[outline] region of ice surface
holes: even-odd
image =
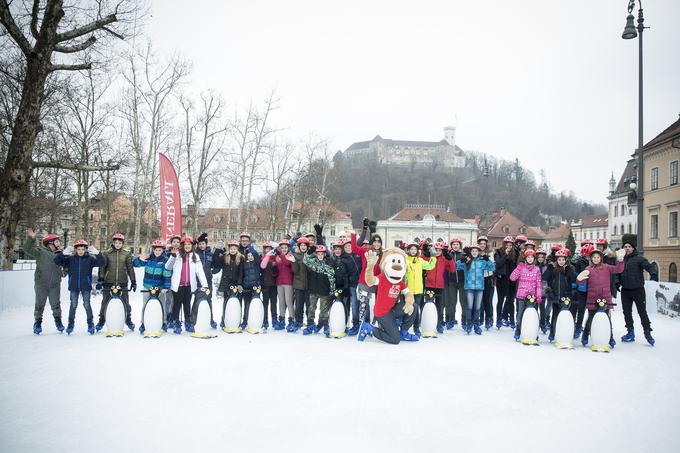
[[[541,347],[524,346],[513,341],[509,328],[467,336],[458,327],[439,338],[392,346],[369,339],[363,345],[354,338],[335,339],[271,331],[264,335],[219,333],[218,339],[204,340],[168,334],[159,339],[143,339],[137,331],[116,339],[87,335],[83,305],[79,308],[74,335],[57,334],[48,305],[41,336],[32,335],[33,312],[29,307],[0,313],[0,452],[22,452],[253,451],[398,451],[611,452],[680,451],[680,430],[676,429],[680,401],[680,322],[661,316],[652,316],[657,347],[648,347],[637,324],[638,342],[618,345],[611,354],[594,353],[579,346],[573,351],[557,350],[541,335]],[[615,339],[625,333],[619,306],[614,316]],[[141,306],[141,294],[133,294],[133,320],[138,324]],[[101,295],[92,300],[96,321]],[[67,316],[66,292],[62,292],[64,324]]]

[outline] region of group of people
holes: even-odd
[[[226,301],[233,292],[243,305],[241,327],[246,327],[250,301],[258,289],[264,308],[263,328],[310,334],[323,332],[328,336],[330,304],[337,298],[344,304],[347,334],[362,341],[370,335],[392,344],[420,339],[421,313],[426,296],[433,298],[437,311],[437,333],[452,329],[459,323],[466,333],[480,334],[494,327],[514,329],[514,339],[519,340],[522,317],[529,298],[536,300],[540,313],[540,329],[552,341],[555,335],[555,323],[561,302],[568,298],[575,321],[575,335],[586,346],[597,299],[606,301],[608,312],[612,307],[612,298],[620,290],[627,332],[622,341],[635,341],[632,306],[636,305],[646,340],[654,345],[650,321],[646,311],[643,270],[656,279],[655,267],[636,251],[636,237],[626,234],[622,250],[612,251],[606,239],[582,242],[578,255],[573,257],[568,249],[554,245],[548,253],[523,235],[505,237],[502,246],[493,250],[486,236],[479,236],[476,243],[467,245],[457,237],[448,242],[422,242],[401,243],[400,250],[384,249],[381,236],[376,233],[376,222],[364,219],[360,233],[350,230],[331,244],[326,244],[322,226],[314,225],[314,232],[291,234],[279,242],[266,241],[258,252],[247,232],[211,250],[205,232],[197,238],[176,236],[166,243],[158,239],[150,244],[150,253],[134,257],[124,246],[125,237],[119,233],[112,235],[110,248],[102,253],[82,239],[63,250],[58,235],[45,235],[40,246],[33,231],[29,230],[24,252],[36,260],[35,285],[36,299],[34,333],[41,334],[44,305],[49,298],[58,331],[63,331],[59,295],[61,277],[67,275],[71,301],[66,331],[73,332],[78,300],[82,297],[90,335],[101,330],[106,323],[106,310],[113,288],[118,290],[125,307],[127,328],[134,330],[128,292],[138,290],[134,267],[144,267],[142,320],[138,330],[144,334],[143,312],[152,288],[158,289],[164,312],[164,330],[193,332],[197,311],[197,290],[204,289],[211,310],[211,327],[224,327]],[[93,268],[99,268],[95,287],[104,292],[98,321],[95,326],[90,301]],[[213,278],[221,273],[217,292],[224,296],[220,316],[213,312]],[[396,272],[388,276],[381,259],[387,251]],[[493,304],[494,291],[498,293],[495,311]],[[584,326],[586,308],[591,313]]]

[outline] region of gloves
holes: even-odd
[[[377,222],[375,221],[370,221],[368,227],[369,225],[369,230],[371,234],[372,235],[376,233],[377,229]]]
[[[452,259],[451,252],[448,250],[443,250],[443,252],[442,253],[445,259],[450,261]]]
[[[369,226],[369,219],[365,217],[364,216],[363,223],[363,229],[367,229]]]
[[[620,249],[616,251],[616,257],[619,262],[624,260],[625,252],[625,250],[624,249]]]
[[[103,283],[102,281],[98,281],[95,286],[96,290],[102,290],[103,288]]]
[[[137,285],[135,281],[134,280],[131,284],[131,285],[130,289],[134,292],[136,292],[137,288]]]
[[[267,256],[271,257],[276,255],[278,251],[272,250],[271,251],[267,253]]]
[[[71,246],[67,246],[62,253],[65,255],[69,256],[73,254],[74,248]]]
[[[90,255],[94,255],[95,256],[99,254],[99,251],[92,245],[90,245],[87,250]]]
[[[577,279],[578,281],[582,281],[588,279],[590,271],[586,270],[585,270],[578,274]]]
[[[318,224],[315,224],[314,226],[314,230],[317,236],[320,237],[321,237],[322,233],[322,226]]]
[[[464,247],[463,250],[464,255],[466,256],[470,256],[470,247]]]

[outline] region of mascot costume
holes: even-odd
[[[364,341],[368,335],[390,344],[398,344],[401,340],[408,341],[418,341],[418,337],[408,332],[417,317],[414,308],[414,296],[409,291],[404,279],[406,271],[406,253],[398,248],[390,248],[383,251],[380,266],[380,275],[373,275],[373,269],[378,260],[378,256],[373,251],[369,251],[365,254],[367,262],[365,277],[367,285],[377,287],[374,315],[375,326],[362,320],[358,337],[358,341]],[[363,303],[360,312],[360,320],[364,319],[362,315],[366,308]],[[397,322],[399,318],[403,318],[400,326]],[[404,295],[403,302],[399,296]]]

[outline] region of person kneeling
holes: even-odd
[[[367,262],[365,277],[368,286],[377,286],[376,300],[374,310],[375,327],[366,321],[362,322],[357,340],[362,341],[368,336],[373,336],[378,339],[391,344],[398,344],[401,340],[408,341],[418,341],[418,337],[408,332],[417,317],[414,308],[414,298],[404,281],[404,276],[406,272],[406,254],[398,248],[391,248],[383,252],[380,267],[380,275],[373,275],[373,268],[379,258],[372,250],[365,254]],[[396,324],[399,317],[403,317],[403,321],[400,327]],[[398,301],[403,293],[405,302]],[[365,312],[365,306],[362,306],[361,313]]]

